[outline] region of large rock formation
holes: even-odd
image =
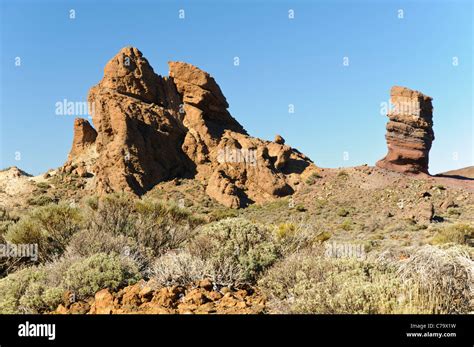
[[[394,107],[388,112],[389,121],[387,124],[387,130],[386,137],[388,148],[388,154],[381,160],[376,163],[377,166],[386,169],[404,173],[419,174],[421,173],[428,174],[429,153],[434,137],[432,115],[432,98],[421,93],[404,87],[394,86],[391,90],[391,102]]]
[[[86,120],[76,120],[73,146],[65,167],[78,166],[93,176],[93,185],[98,192],[126,191],[141,195],[160,182],[178,177],[196,178],[207,185],[207,194],[228,207],[241,207],[254,202],[264,202],[279,196],[291,195],[297,184],[315,167],[307,157],[286,145],[280,136],[274,143],[249,136],[245,130],[228,112],[228,104],[219,86],[209,74],[192,65],[181,62],[169,62],[169,78],[157,75],[138,49],[126,47],[107,63],[102,80],[90,90],[88,98],[94,109],[93,120],[95,131]]]

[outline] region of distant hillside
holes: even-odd
[[[474,166],[471,166],[467,167],[455,170],[448,171],[440,174],[438,175],[449,176],[460,176],[474,179]]]

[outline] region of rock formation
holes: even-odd
[[[235,208],[245,206],[250,203],[267,201],[279,196],[292,194],[297,184],[315,167],[307,157],[286,145],[280,135],[272,142],[250,137],[245,130],[228,112],[228,104],[219,86],[209,74],[190,64],[179,62],[169,62],[169,77],[158,76],[137,48],[126,47],[107,63],[102,80],[90,90],[88,100],[94,107],[93,122],[95,131],[86,120],[76,120],[73,144],[68,161],[62,169],[75,166],[93,176],[93,185],[99,193],[126,191],[141,195],[153,188],[157,183],[179,177],[195,178],[207,184],[207,194],[224,205]]]
[[[394,86],[391,90],[391,102],[394,107],[388,113],[388,118],[386,138],[388,147],[388,154],[381,160],[376,163],[378,167],[390,170],[404,173],[417,174],[423,173],[428,174],[429,153],[434,137],[432,115],[432,98],[417,91],[402,87]]]
[[[87,120],[80,118],[76,118],[74,124],[74,134],[72,147],[69,154],[68,159],[70,161],[77,161],[83,153],[88,151],[95,146],[95,142],[97,135],[97,133]]]

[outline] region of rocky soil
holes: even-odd
[[[59,314],[258,314],[264,312],[266,299],[257,289],[249,287],[236,290],[225,287],[218,289],[208,280],[202,280],[195,284],[187,286],[177,286],[154,289],[154,283],[142,281],[124,288],[117,292],[111,292],[106,288],[96,293],[94,297],[81,301],[75,301],[74,297],[68,292],[64,293],[64,304],[60,305],[54,313]]]

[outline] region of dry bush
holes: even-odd
[[[124,194],[112,194],[93,204],[95,209],[91,211],[92,217],[87,228],[91,231],[91,237],[95,234],[107,234],[116,237],[120,236],[132,239],[139,246],[151,252],[153,256],[158,256],[170,250],[177,249],[193,235],[195,227],[204,221],[195,217],[189,212],[174,205],[148,200],[139,200]]]
[[[151,272],[151,277],[155,283],[159,286],[187,285],[194,282],[202,279],[206,277],[205,264],[202,260],[192,255],[186,251],[172,251],[158,258],[153,264]]]
[[[388,257],[372,258],[363,260],[326,258],[312,251],[300,252],[286,258],[274,266],[260,279],[259,284],[270,299],[269,306],[273,312],[289,313],[468,313],[473,311],[474,275],[474,263],[463,247],[440,248],[431,246],[423,246],[414,252],[409,259],[401,261]]]
[[[323,257],[319,252],[307,251],[294,254],[272,267],[258,283],[270,299],[269,304],[272,311],[280,313],[320,313],[324,314],[347,313],[390,313],[397,304],[396,291],[398,282],[393,269],[379,264],[355,259],[333,258]]]
[[[474,262],[470,257],[466,249],[460,246],[444,248],[426,245],[418,250],[408,259],[401,264],[398,274],[405,287],[412,289],[406,291],[404,299],[406,303],[403,312],[438,313],[467,313],[474,310]]]
[[[432,239],[431,243],[436,245],[448,243],[467,244],[469,239],[474,239],[474,227],[466,224],[456,224],[450,225],[445,227],[438,231]]]
[[[304,249],[312,247],[330,238],[330,234],[326,232],[320,232],[316,230],[313,224],[309,221],[303,221],[292,218],[287,222],[278,224],[274,228],[274,236],[283,256],[289,255]]]

